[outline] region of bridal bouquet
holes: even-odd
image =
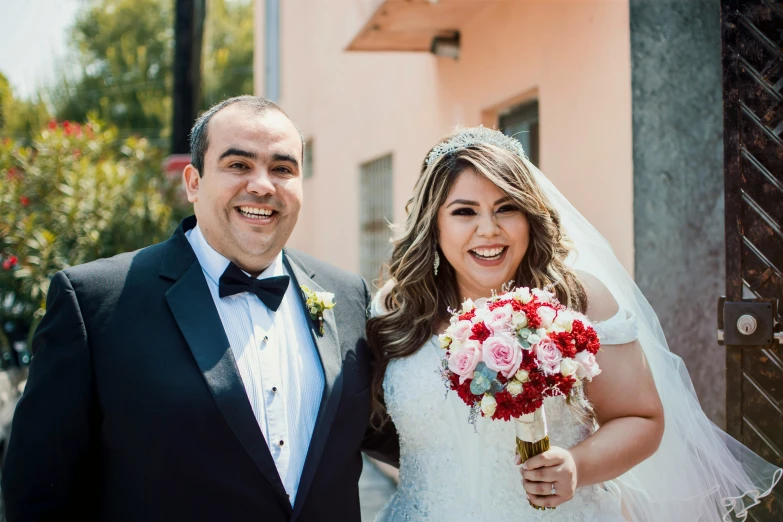
[[[464,301],[461,310],[452,313],[449,327],[438,337],[445,352],[442,361],[444,381],[471,408],[470,419],[473,423],[479,415],[496,420],[516,420],[517,449],[522,462],[549,449],[549,441],[543,404],[545,397],[561,395],[569,399],[575,387],[601,373],[594,356],[600,347],[597,333],[584,315],[560,305],[553,293],[535,288],[520,287],[485,299]]]

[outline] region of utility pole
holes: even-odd
[[[171,141],[171,155],[189,154],[189,132],[196,118],[201,100],[201,62],[206,0],[175,0],[175,39],[173,101],[173,113]]]

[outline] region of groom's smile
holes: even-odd
[[[185,176],[189,200],[193,202],[198,223],[208,243],[217,251],[250,274],[257,275],[269,266],[285,245],[297,221],[302,199],[302,180],[301,175],[302,141],[298,130],[286,115],[275,109],[260,110],[237,103],[226,107],[215,113],[208,124],[208,145],[204,158],[203,173],[192,167],[186,169]]]

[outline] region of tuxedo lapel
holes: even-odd
[[[172,246],[162,265],[161,276],[176,281],[166,293],[166,300],[220,411],[234,433],[253,461],[284,501],[284,505],[290,505],[275,464],[251,407],[227,337],[201,267],[184,233],[188,229],[195,226],[195,218],[190,227],[186,219],[172,239]]]
[[[332,309],[324,311],[324,325],[323,336],[315,321],[310,320],[310,332],[318,351],[325,378],[325,384],[319,410],[296,497],[293,518],[295,519],[302,507],[312,482],[339,405],[342,391],[342,356],[333,308]],[[284,253],[284,261],[293,279],[292,283],[299,287],[303,285],[316,292],[326,291],[311,278],[315,276]],[[305,315],[310,318],[301,289],[297,292]]]

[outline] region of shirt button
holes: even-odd
[[[278,389],[277,387],[272,387],[272,391],[273,393],[277,393]]]
[[[284,446],[284,441],[282,440],[280,440],[278,444],[280,445],[278,446],[282,446],[280,447]]]

